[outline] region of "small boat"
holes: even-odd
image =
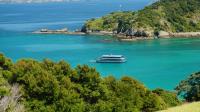
[[[97,63],[122,63],[126,62],[126,60],[124,56],[122,55],[114,55],[110,54],[112,55],[103,55],[96,60]]]

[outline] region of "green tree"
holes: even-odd
[[[7,80],[3,77],[2,70],[0,67],[0,98],[1,98],[6,95],[9,95],[10,87],[10,86]]]
[[[174,92],[168,91],[158,88],[152,91],[152,92],[156,94],[162,98],[167,105],[167,107],[170,107],[180,105],[181,103],[178,98],[177,94]]]
[[[154,112],[158,110],[162,110],[167,108],[167,105],[161,97],[156,94],[155,94],[150,91],[149,90],[146,94],[145,98],[144,96],[145,100],[144,98],[144,104],[142,110],[145,112]]]
[[[181,81],[177,87],[175,88],[178,92],[178,94],[183,96],[187,101],[200,101],[200,72],[196,72],[198,73],[195,73],[191,75],[186,79]]]
[[[29,112],[56,112],[54,111],[63,112],[86,112],[90,111],[95,112],[138,112],[142,111],[149,112],[165,109],[166,107],[175,106],[178,102],[175,94],[161,89],[157,89],[152,91],[147,88],[141,83],[133,78],[127,77],[123,77],[119,80],[111,76],[105,78],[101,77],[99,72],[97,72],[95,68],[92,68],[86,65],[79,65],[73,69],[70,65],[64,61],[54,62],[50,60],[45,59],[44,61],[40,62],[30,59],[23,59],[15,63],[14,63],[1,54],[0,57],[1,62],[0,69],[0,92],[1,98],[3,98],[11,96],[15,96],[11,90],[13,90],[11,85],[18,83],[19,86],[17,86],[21,97],[20,101],[11,104],[9,111],[16,107],[19,103],[22,108],[21,102],[25,105],[25,109],[20,108]],[[6,101],[10,103],[10,100]]]

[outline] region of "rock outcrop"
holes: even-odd
[[[158,38],[169,38],[170,37],[170,33],[165,31],[159,31],[157,35]]]

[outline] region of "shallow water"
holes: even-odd
[[[93,17],[97,17],[119,9],[121,2],[111,3],[102,3],[89,5],[88,3],[83,4],[46,4],[40,5],[36,4],[22,5],[0,5],[0,52],[2,52],[13,60],[16,61],[22,58],[32,58],[40,60],[47,58],[57,61],[63,59],[69,62],[74,67],[79,64],[87,64],[95,68],[104,76],[112,75],[118,78],[127,75],[136,78],[152,89],[159,87],[171,90],[177,85],[179,81],[185,78],[190,74],[199,70],[200,68],[200,38],[192,38],[188,39],[184,38],[148,40],[144,40],[133,42],[120,42],[108,36],[80,36],[76,35],[72,36],[68,35],[50,35],[32,34],[29,32],[39,28],[47,27],[53,29],[67,27],[72,30],[80,27],[86,19]],[[93,60],[103,54],[122,54],[129,60],[125,63],[119,64],[103,64],[90,62]],[[134,10],[139,9],[144,6],[148,2],[141,2],[144,4],[136,5],[126,2],[127,6],[124,10]],[[81,7],[85,10],[74,10],[78,7]],[[70,13],[72,8],[73,13]]]
[[[0,41],[0,51],[2,52],[15,61],[21,58],[33,58],[39,60],[46,58],[52,59],[56,61],[63,59],[69,62],[73,67],[79,64],[87,64],[91,66],[96,67],[99,72],[101,72],[103,76],[112,75],[118,78],[127,75],[135,78],[141,81],[146,85],[151,88],[161,87],[167,89],[173,89],[180,80],[186,78],[186,76],[200,69],[200,39],[196,38],[192,39],[176,38],[178,39],[168,39],[148,40],[133,42],[120,42],[110,37],[96,36],[80,36],[58,35],[23,34],[15,34],[11,33],[8,37],[1,36]],[[111,54],[121,54],[125,56],[128,61],[122,64],[104,64],[90,62],[99,56],[103,54]]]

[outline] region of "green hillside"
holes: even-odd
[[[120,12],[114,12],[100,18],[88,20],[85,24],[82,29],[82,31],[88,32],[89,31],[114,31],[119,34],[119,33],[123,33],[127,35],[133,35],[138,37],[143,36],[151,36],[156,35],[159,31],[174,32],[195,32],[200,31],[200,1],[198,0],[160,0],[151,5],[146,7],[143,9],[138,11]]]

